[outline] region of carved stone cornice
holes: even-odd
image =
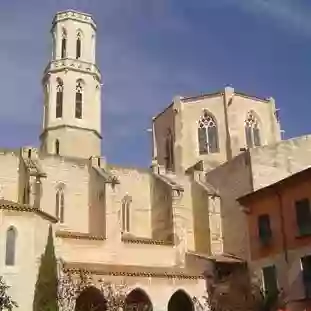
[[[82,61],[78,59],[66,58],[62,59],[59,59],[50,61],[44,71],[43,81],[45,80],[48,73],[52,73],[65,70],[71,70],[86,73],[93,75],[96,80],[100,82],[101,80],[101,74],[99,69],[95,64],[88,62]]]
[[[62,11],[57,13],[54,18],[52,24],[52,29],[54,28],[55,24],[61,21],[64,21],[69,19],[78,21],[84,23],[90,24],[93,28],[95,31],[96,29],[96,25],[94,20],[91,15],[73,10],[65,10],[67,11]]]

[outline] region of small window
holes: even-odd
[[[165,151],[166,155],[165,160],[165,164],[166,170],[170,171],[174,171],[174,142],[172,134],[171,129],[168,129],[167,136],[165,142]]]
[[[80,119],[82,119],[82,113],[83,97],[83,93],[82,80],[78,80],[76,84],[76,88],[75,103],[75,118]]]
[[[76,45],[76,59],[79,59],[81,56],[81,32],[79,32],[81,31],[77,32]]]
[[[58,138],[55,142],[55,154],[58,155],[60,154],[60,144]]]
[[[65,29],[64,28],[62,34],[61,49],[61,58],[65,58],[67,55],[67,34]]]
[[[55,215],[57,219],[58,219],[60,223],[63,223],[64,221],[64,207],[65,209],[64,203],[65,205],[64,198],[64,193],[63,189],[58,189],[56,193],[56,208]]]
[[[265,267],[262,269],[263,279],[263,283],[264,287],[265,295],[274,295],[278,292],[277,275],[276,267],[273,265]]]
[[[264,215],[260,215],[258,218],[258,232],[259,238],[262,244],[265,245],[269,244],[272,238],[272,232],[271,228],[270,219],[269,215],[265,214]]]
[[[311,218],[310,203],[309,199],[303,199],[295,202],[296,213],[296,217],[298,229],[301,236],[311,234]]]
[[[57,87],[56,92],[57,90],[56,97],[56,118],[62,118],[63,110],[63,84],[62,80],[58,78],[57,81]]]
[[[122,203],[122,208],[121,212],[122,222],[121,220],[122,226],[122,232],[130,232],[130,205],[132,201],[131,197],[127,195],[123,198]]]
[[[303,279],[303,283],[305,291],[306,298],[311,298],[311,256],[306,256],[302,258],[301,259],[302,275]]]
[[[15,264],[15,259],[16,253],[15,255],[16,249],[16,229],[12,227],[11,227],[7,230],[6,237],[6,246],[5,261],[5,265],[10,266],[14,266]]]

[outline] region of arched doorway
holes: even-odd
[[[125,306],[124,310],[127,311],[152,311],[153,309],[152,303],[148,295],[142,289],[138,288],[133,290],[127,295],[127,296],[125,300]]]
[[[168,311],[194,311],[194,307],[191,299],[188,294],[184,291],[182,290],[177,290],[171,297],[168,303]]]
[[[107,302],[100,290],[93,286],[89,287],[88,287],[81,292],[76,301],[75,310],[76,311],[106,311],[107,309]]]

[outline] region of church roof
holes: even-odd
[[[33,213],[37,215],[54,223],[55,223],[59,220],[58,219],[51,215],[37,208],[31,207],[30,205],[26,204],[21,204],[13,201],[1,199],[0,202],[0,209],[13,211],[24,212],[28,212]]]

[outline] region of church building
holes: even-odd
[[[205,291],[205,281],[202,274],[210,257],[227,255],[232,261],[236,255],[249,261],[249,251],[245,217],[236,199],[245,194],[282,178],[311,164],[310,136],[282,141],[277,109],[273,98],[260,98],[235,91],[231,86],[214,93],[187,97],[175,96],[168,107],[152,119],[153,155],[150,168],[142,169],[110,165],[101,153],[101,93],[104,89],[100,71],[96,64],[96,25],[91,15],[70,10],[57,13],[53,20],[51,32],[53,43],[52,57],[44,71],[42,82],[44,95],[42,131],[40,135],[41,147],[23,147],[17,150],[0,149],[0,273],[11,287],[10,294],[18,302],[20,311],[32,310],[33,296],[41,255],[44,251],[50,224],[53,228],[55,249],[61,277],[71,275],[75,280],[81,269],[88,272],[90,285],[68,302],[62,302],[62,310],[81,310],[82,297],[86,299],[106,300],[101,284],[108,281],[125,289],[129,310],[195,310],[193,297],[201,297]]]

